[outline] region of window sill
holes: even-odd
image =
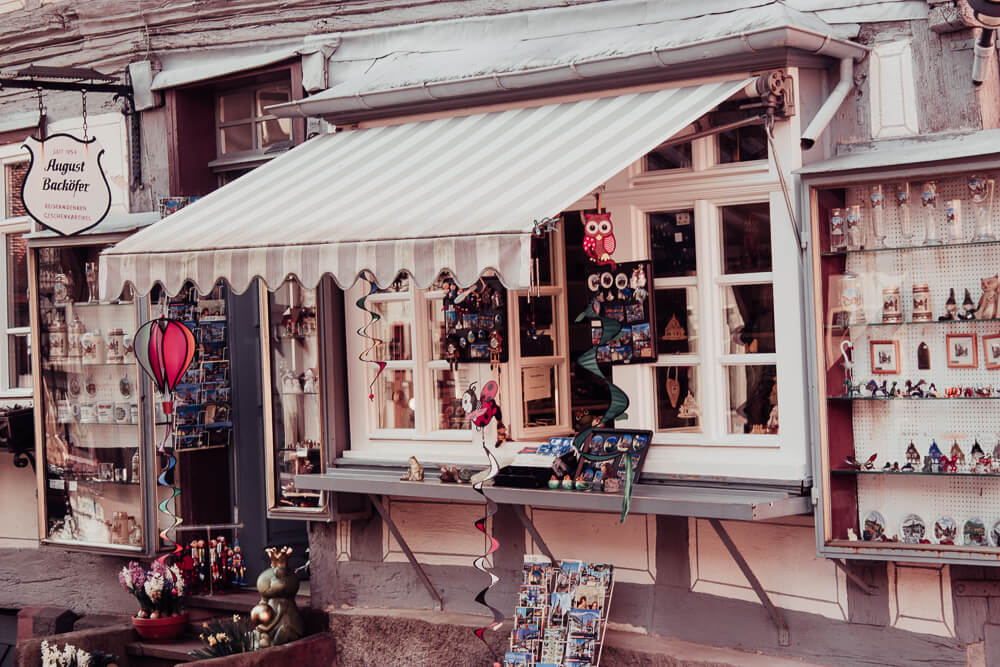
[[[777,449],[781,447],[779,435],[775,434],[736,434],[712,440],[707,439],[706,435],[702,433],[678,433],[654,432],[652,444],[656,446],[689,447],[722,447],[755,448],[772,448]]]

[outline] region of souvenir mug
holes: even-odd
[[[852,274],[847,274],[842,278],[840,301],[840,306],[847,314],[847,324],[862,324],[866,322],[864,308],[863,295],[858,277]]]
[[[870,199],[872,214],[872,234],[875,240],[874,248],[884,248],[886,233],[884,219],[884,199],[882,185],[876,185],[871,188]]]
[[[839,250],[845,248],[847,244],[845,221],[842,209],[838,208],[834,208],[831,213],[830,222],[830,246],[831,250]]]
[[[937,185],[935,181],[930,181],[924,184],[921,196],[921,203],[925,212],[925,238],[922,245],[941,245],[942,242],[938,239],[936,229],[935,213],[937,201]]]
[[[96,405],[91,403],[84,403],[79,406],[79,422],[82,424],[90,424],[97,423],[97,412]]]
[[[132,403],[129,406],[129,423],[134,424],[138,424],[139,420],[138,404]]]
[[[80,358],[82,355],[82,347],[81,338],[84,333],[84,323],[76,315],[67,328],[68,333],[67,335],[68,345],[67,343],[68,356],[74,358]]]
[[[118,402],[114,404],[113,409],[114,419],[114,423],[119,424],[126,424],[130,423],[129,408],[129,404],[127,403]]]
[[[110,364],[119,364],[124,362],[124,332],[119,328],[112,328],[108,334],[106,347],[107,349],[106,362]]]
[[[968,182],[970,197],[975,213],[975,230],[972,242],[979,242],[995,241],[997,237],[992,233],[992,201],[995,183],[993,179],[986,179],[973,175]]]
[[[51,326],[49,332],[49,349],[50,357],[54,359],[59,358],[65,358],[68,351],[67,328],[65,322],[57,319]]]
[[[902,321],[902,313],[900,297],[900,290],[899,286],[883,287],[882,294],[883,313],[882,318],[883,322],[887,322],[894,323]]]
[[[106,350],[103,336],[100,330],[95,329],[84,334],[81,337],[83,364],[87,364],[91,365],[104,363]]]
[[[114,415],[114,405],[111,403],[106,403],[102,402],[97,404],[96,408],[97,412],[97,422],[103,424],[110,424],[115,422]]]
[[[848,249],[855,250],[859,250],[864,248],[865,234],[860,205],[855,205],[848,208],[848,212],[846,218],[846,222]]]
[[[67,398],[57,401],[57,423],[73,423],[75,420],[72,405]]]
[[[964,237],[961,215],[961,200],[957,199],[946,201],[945,210],[947,236],[948,243],[961,243],[965,240]]]
[[[912,320],[915,322],[929,322],[933,320],[933,315],[930,304],[930,293],[928,284],[914,284],[912,289],[913,297],[913,313]]]
[[[900,235],[904,246],[910,246],[913,242],[913,229],[910,211],[910,187],[908,182],[897,184],[896,195],[896,199],[899,217],[900,227]]]

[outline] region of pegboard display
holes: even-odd
[[[881,539],[871,520],[881,518],[886,549],[906,547],[898,542],[916,542],[914,525],[925,526],[924,545],[947,545],[947,558],[962,560],[962,554],[996,549],[1000,528],[1000,462],[992,461],[995,448],[1000,453],[1000,279],[1000,213],[990,176],[967,173],[898,182],[886,181],[818,191],[812,213],[821,255],[816,271],[823,343],[819,353],[826,395],[824,456],[831,474],[826,480],[826,544],[868,538]],[[934,530],[936,521],[943,517],[955,523],[956,535]],[[951,466],[953,448],[957,443],[962,459]],[[985,538],[979,538],[978,526],[985,526]],[[963,528],[972,519],[968,536]]]

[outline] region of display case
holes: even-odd
[[[329,512],[326,492],[296,488],[295,475],[323,472],[326,464],[323,416],[322,347],[319,333],[318,298],[321,289],[308,289],[290,280],[273,292],[261,291],[261,339],[263,391],[265,406],[266,477],[268,513],[272,517],[314,519],[325,518]]]
[[[818,501],[817,524],[819,552],[827,556],[927,562],[999,562],[1000,556],[1000,312],[997,307],[1000,242],[993,178],[978,164],[953,162],[942,165],[902,165],[803,176],[811,219],[813,325],[815,357]]]
[[[128,289],[113,300],[98,300],[98,256],[100,251],[123,236],[94,234],[60,239],[44,232],[29,240],[30,259],[35,422],[40,536],[43,541],[68,547],[103,551],[151,553],[153,466],[147,459],[147,417],[140,375],[131,342],[138,325],[141,305]]]

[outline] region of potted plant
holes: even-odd
[[[154,561],[148,571],[143,569],[139,563],[132,561],[119,574],[119,580],[125,590],[134,596],[139,603],[140,609],[132,620],[137,633],[144,639],[173,639],[182,634],[188,620],[188,616],[183,607],[185,586],[179,570],[175,565],[167,566],[160,561]]]

